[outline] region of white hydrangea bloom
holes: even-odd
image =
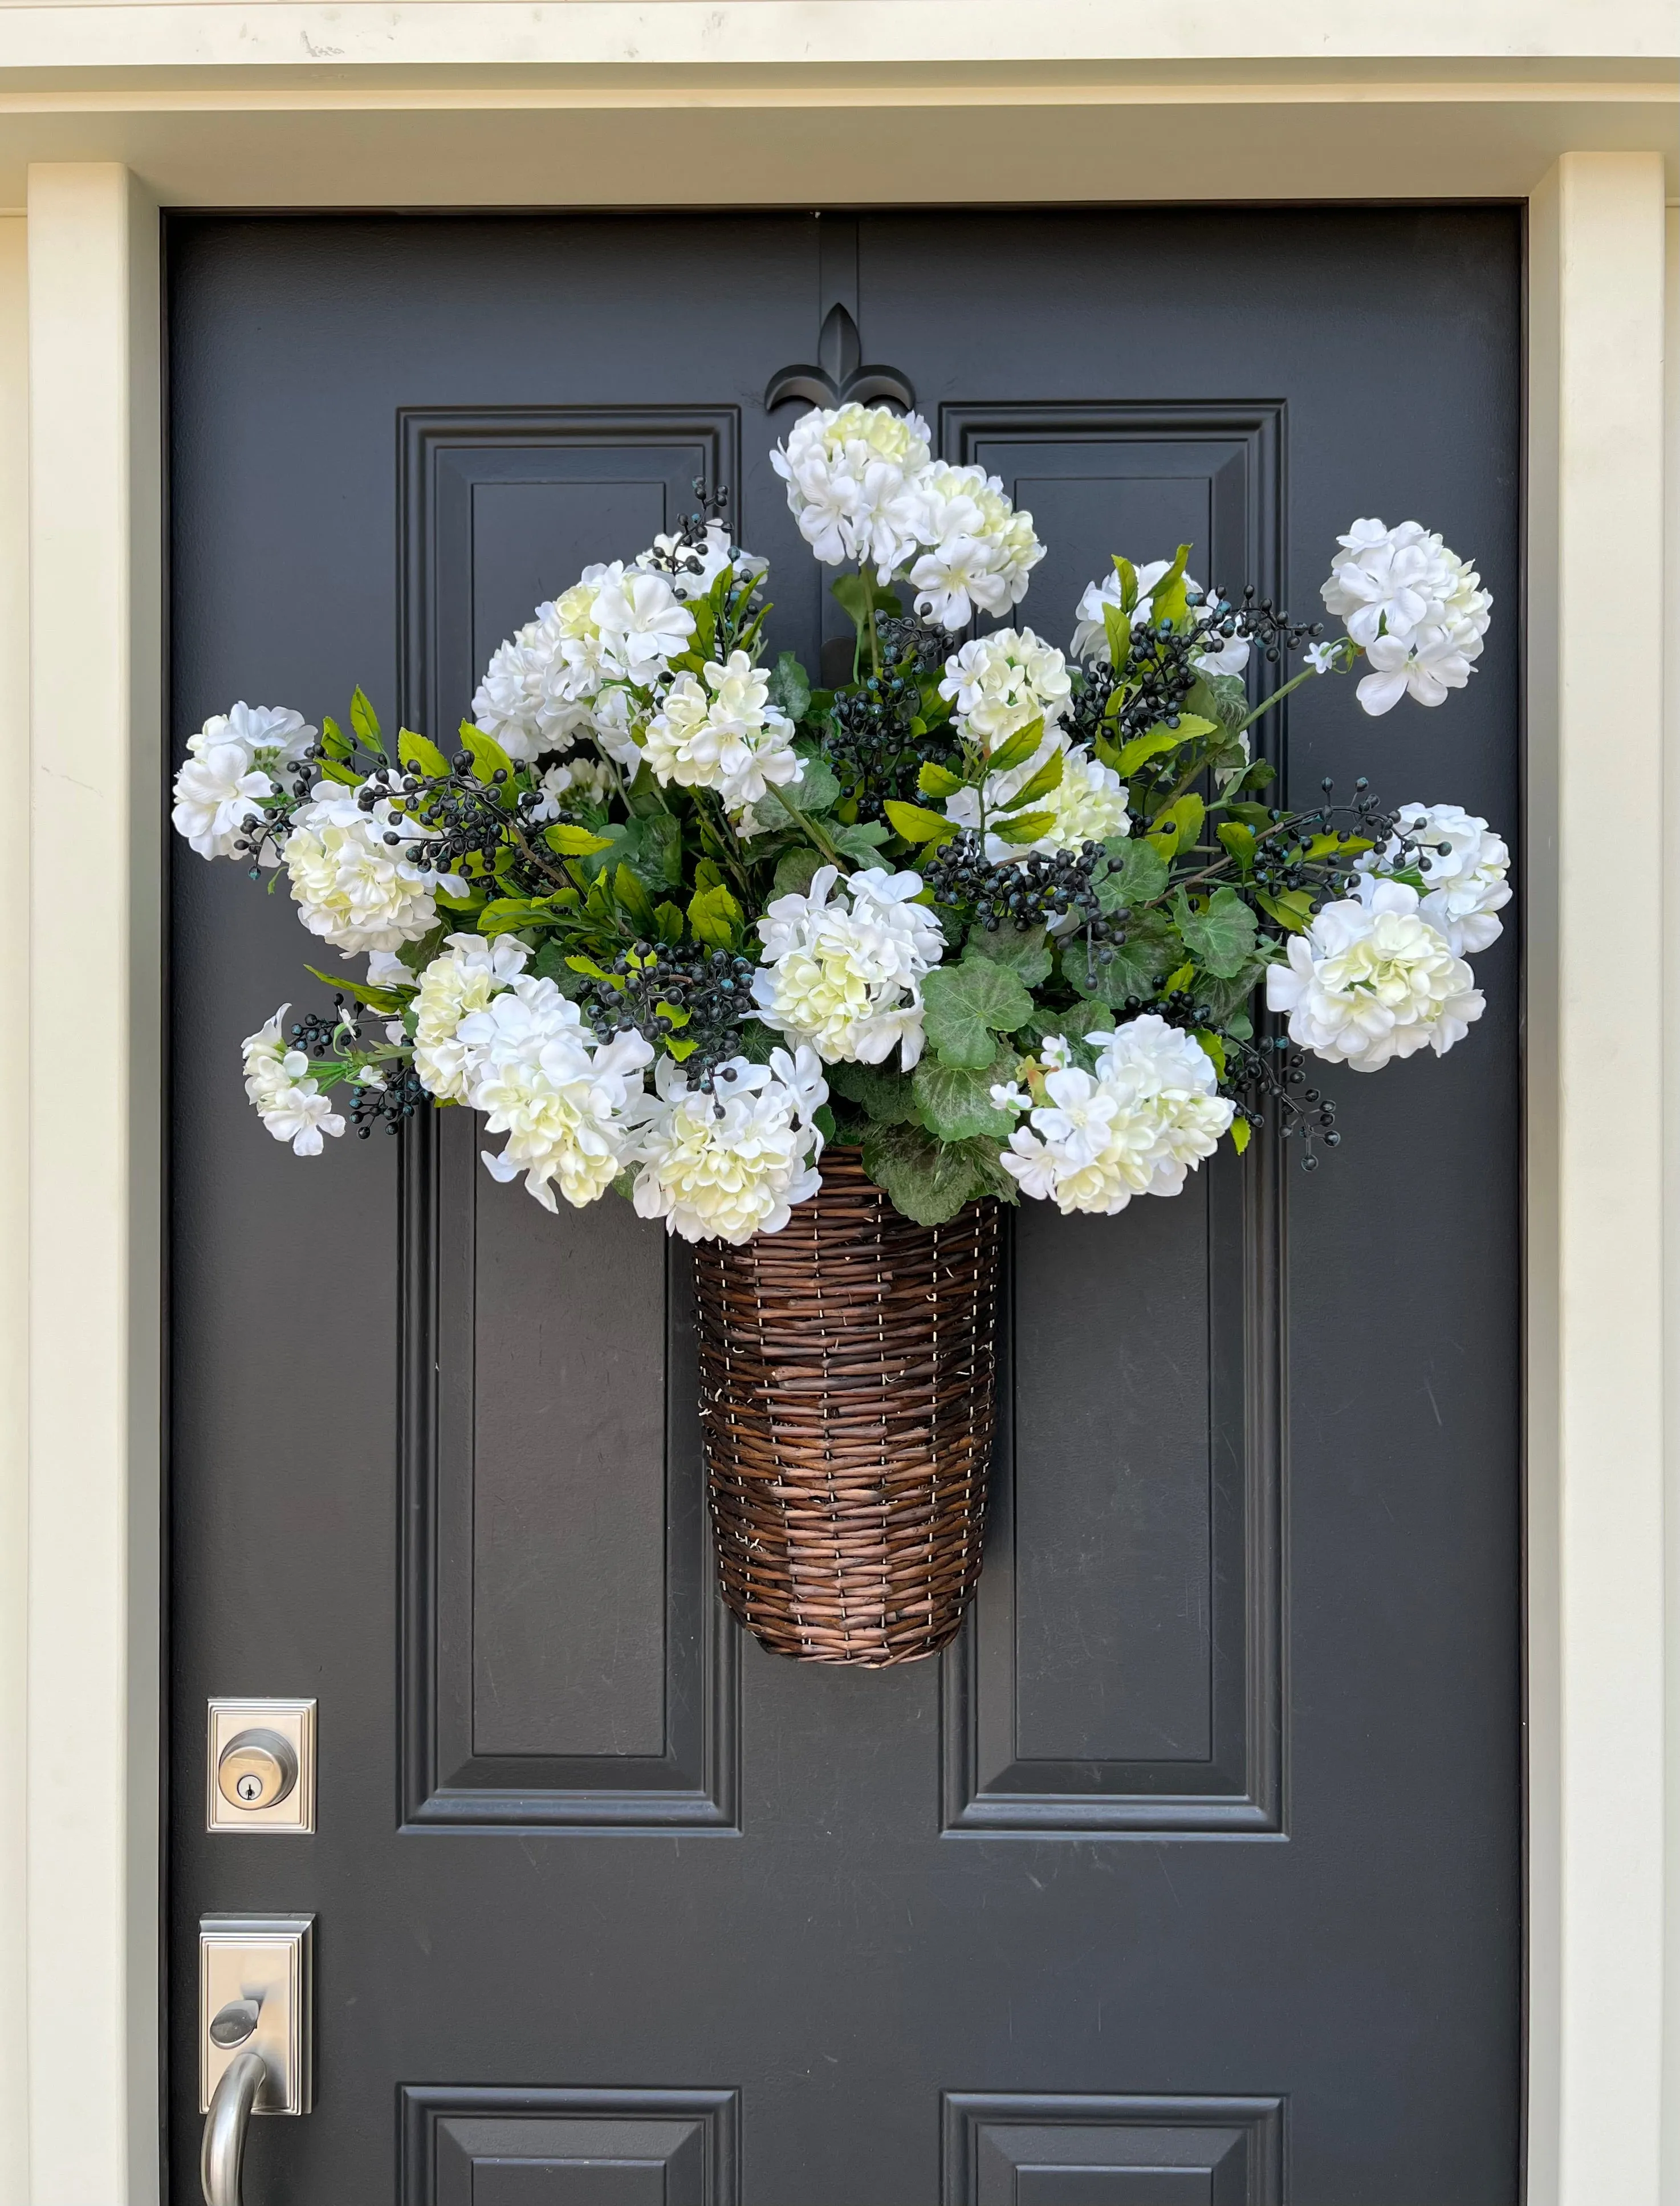
[[[1367,904],[1385,872],[1403,864],[1418,866],[1427,885],[1419,907],[1421,915],[1441,934],[1455,955],[1462,957],[1489,948],[1504,931],[1497,915],[1512,898],[1507,879],[1511,857],[1504,839],[1489,831],[1487,822],[1456,805],[1427,806],[1415,802],[1401,806],[1397,815],[1397,831],[1381,850],[1363,855],[1356,861],[1360,900]]]
[[[634,1207],[643,1218],[664,1218],[668,1231],[689,1240],[718,1239],[738,1246],[757,1232],[776,1232],[787,1224],[792,1206],[817,1194],[821,1182],[817,1163],[823,1142],[813,1118],[828,1094],[815,1052],[802,1045],[793,1056],[777,1049],[766,1066],[737,1056],[716,1068],[712,1093],[689,1090],[681,1068],[667,1057],[659,1060],[634,1153],[639,1165],[634,1188]]]
[[[549,625],[554,607],[545,604],[535,617],[497,648],[471,701],[474,726],[497,741],[515,762],[527,762],[543,750],[558,748],[572,739],[585,714],[585,706],[576,699],[566,700],[564,708],[556,712],[549,686],[556,665],[556,640]]]
[[[1130,833],[1128,789],[1115,771],[1097,760],[1083,745],[1071,744],[1062,731],[1052,727],[1023,765],[986,778],[983,802],[988,824],[983,850],[989,863],[998,865],[1023,859],[1036,853],[1077,848],[1088,840],[1101,841]],[[1063,759],[1063,777],[1057,788],[1028,808],[1054,814],[1044,833],[1030,844],[1010,843],[994,832],[992,823],[1010,813],[1033,778],[1059,752]],[[968,786],[944,800],[945,816],[962,827],[978,832],[981,822],[982,790]]]
[[[343,1134],[345,1123],[313,1075],[310,1059],[304,1052],[287,1046],[281,1027],[289,1005],[283,1005],[262,1028],[245,1039],[242,1046],[246,1094],[273,1138],[290,1143],[295,1155],[320,1155],[324,1135],[337,1137]]]
[[[310,801],[297,810],[283,851],[293,895],[304,925],[349,957],[365,951],[396,950],[403,942],[423,938],[437,922],[432,892],[440,878],[435,872],[414,866],[403,854],[421,834],[411,820],[392,819],[389,801],[382,798],[367,812],[360,808],[354,789],[325,780],[316,785]],[[401,838],[394,847],[384,839],[390,832]]]
[[[1351,898],[1321,907],[1308,933],[1290,937],[1288,962],[1266,969],[1268,1008],[1288,1014],[1290,1038],[1327,1061],[1371,1072],[1427,1046],[1442,1055],[1464,1035],[1485,1007],[1468,964],[1454,954],[1443,935],[1420,914],[1417,891],[1405,884],[1383,879],[1371,887],[1367,902]]]
[[[534,824],[545,824],[557,820],[569,805],[579,802],[605,802],[617,785],[611,767],[600,759],[575,758],[549,766],[538,779],[539,801],[532,808],[529,817]]]
[[[1045,548],[1034,532],[1031,512],[1016,510],[998,480],[977,467],[950,467],[936,462],[924,468],[915,481],[914,538],[924,549],[909,569],[918,613],[953,632],[967,625],[977,611],[1001,615],[1025,596],[1031,570],[1044,556]]]
[[[992,1098],[998,1108],[1025,1114],[1026,1123],[1017,1126],[1000,1161],[1028,1196],[1055,1201],[1062,1212],[1117,1213],[1136,1195],[1173,1195],[1181,1190],[1188,1172],[1212,1153],[1231,1124],[1235,1104],[1218,1094],[1213,1064],[1193,1037],[1152,1013],[1087,1038],[1098,1052],[1094,1074],[1069,1064],[1067,1043],[1057,1036],[1046,1040],[1042,1054],[1051,1068],[1041,1082],[1047,1101],[1036,1102],[1013,1083],[994,1087]]]
[[[853,402],[835,409],[813,408],[795,424],[785,442],[771,452],[771,465],[788,484],[788,502],[803,537],[820,562],[834,566],[849,561],[873,567],[883,586],[915,548],[919,496],[912,482],[927,465],[931,446],[927,424],[914,413],[900,417],[884,406],[867,407]]]
[[[275,777],[297,767],[319,731],[290,708],[248,706],[241,701],[226,715],[213,715],[187,741],[188,755],[174,783],[173,826],[203,858],[231,857],[247,818],[262,815],[262,800],[278,793]],[[261,853],[262,863],[278,863],[273,844],[266,843]]]
[[[755,581],[767,573],[767,560],[736,547],[733,555],[729,531],[721,522],[712,520],[706,522],[703,543],[694,544],[679,532],[655,535],[652,546],[634,562],[636,568],[664,573],[676,598],[685,603],[707,595],[718,575],[732,564],[737,581],[750,575]]]
[[[1366,651],[1373,670],[1357,685],[1360,704],[1373,717],[1385,713],[1409,693],[1426,707],[1440,705],[1449,690],[1465,687],[1490,623],[1492,599],[1469,564],[1445,546],[1441,536],[1409,520],[1391,528],[1377,517],[1357,519],[1341,538],[1321,594],[1327,611],[1343,620],[1351,640]]]
[[[920,874],[873,868],[855,873],[837,888],[837,868],[825,865],[814,874],[808,893],[787,895],[771,903],[759,923],[765,951],[752,991],[764,1023],[799,1041],[811,1044],[825,1061],[882,1063],[897,1046],[904,1069],[914,1067],[923,1048],[923,1011],[920,979],[942,958],[944,941],[931,909],[914,901],[923,887]]]
[[[498,1181],[510,1182],[523,1173],[527,1191],[552,1213],[557,1209],[553,1187],[574,1207],[582,1207],[602,1195],[623,1167],[643,1090],[641,1072],[653,1054],[642,1035],[631,1030],[600,1045],[573,1003],[549,980],[522,975],[462,1022],[456,1033],[469,1057],[463,1076],[464,1100],[487,1116],[487,1131],[509,1136],[502,1153],[481,1152],[484,1165]]]
[[[962,730],[992,751],[1036,718],[1042,718],[1047,731],[1059,721],[1071,700],[1071,682],[1063,654],[1029,629],[1003,629],[968,642],[945,662],[939,693],[950,701]]]
[[[459,1036],[462,1021],[482,1011],[522,973],[529,955],[527,946],[509,933],[491,939],[458,932],[445,938],[445,948],[421,973],[415,998],[414,1067],[424,1087],[433,1097],[450,1101],[463,1100],[468,1076],[480,1060],[480,1052]]]
[[[674,680],[646,730],[642,754],[659,784],[715,790],[731,811],[749,806],[773,786],[784,786],[803,778],[803,762],[792,749],[793,723],[768,701],[769,677],[738,649],[726,663],[707,663],[702,681],[686,671]]]
[[[1111,663],[1105,609],[1123,610],[1122,582],[1117,569],[1087,585],[1078,603],[1071,652],[1076,659]],[[1192,654],[1192,665],[1205,674],[1241,674],[1248,665],[1251,647],[1248,637],[1238,635],[1219,641],[1217,647]],[[1173,562],[1158,559],[1135,568],[1138,594],[1127,625],[1134,630],[1153,618],[1153,592],[1171,570]],[[1215,608],[1205,604],[1192,608],[1198,625],[1206,625],[1216,617]],[[1184,579],[1188,591],[1198,593],[1200,586],[1188,573]]]

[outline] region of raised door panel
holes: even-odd
[[[945,2143],[944,2206],[1283,2206],[1283,2102],[1271,2099],[983,2094],[949,2094],[944,2101]]]
[[[607,2091],[420,2086],[403,2090],[402,2206],[736,2206],[734,2094],[728,2092]]]

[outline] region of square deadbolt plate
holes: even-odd
[[[258,2114],[300,2114],[309,2113],[313,2101],[313,1916],[209,1916],[200,1920],[199,2002],[200,2112],[207,2113],[211,2096],[225,2069],[240,2050],[255,2051],[264,2059],[266,2073],[253,2110]],[[210,2038],[210,2024],[229,2003],[243,2000],[259,2002],[256,2027],[241,2043],[219,2048]]]
[[[316,1703],[313,1699],[250,1698],[209,1701],[206,1768],[206,1813],[208,1831],[308,1834],[315,1831],[315,1775]],[[222,1756],[243,1732],[269,1732],[284,1741],[296,1763],[296,1779],[284,1797],[266,1806],[247,1807],[225,1796],[217,1781]]]

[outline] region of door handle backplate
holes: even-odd
[[[199,2024],[200,2111],[208,2114],[217,2084],[232,2064],[255,2055],[263,2065],[251,2109],[257,2114],[304,2114],[313,2104],[313,1916],[211,1915],[201,1917],[200,1938]]]

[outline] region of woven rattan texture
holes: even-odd
[[[863,1172],[857,1151],[838,1148],[824,1156],[821,1194],[795,1207],[788,1226],[736,1247],[702,1242],[696,1251],[703,1422],[722,1585],[726,1602],[766,1648],[799,1659],[884,1666],[932,1654],[956,1634],[980,1573],[992,1428],[999,1231],[995,1201],[971,1206],[942,1227],[920,1227],[901,1215]]]

